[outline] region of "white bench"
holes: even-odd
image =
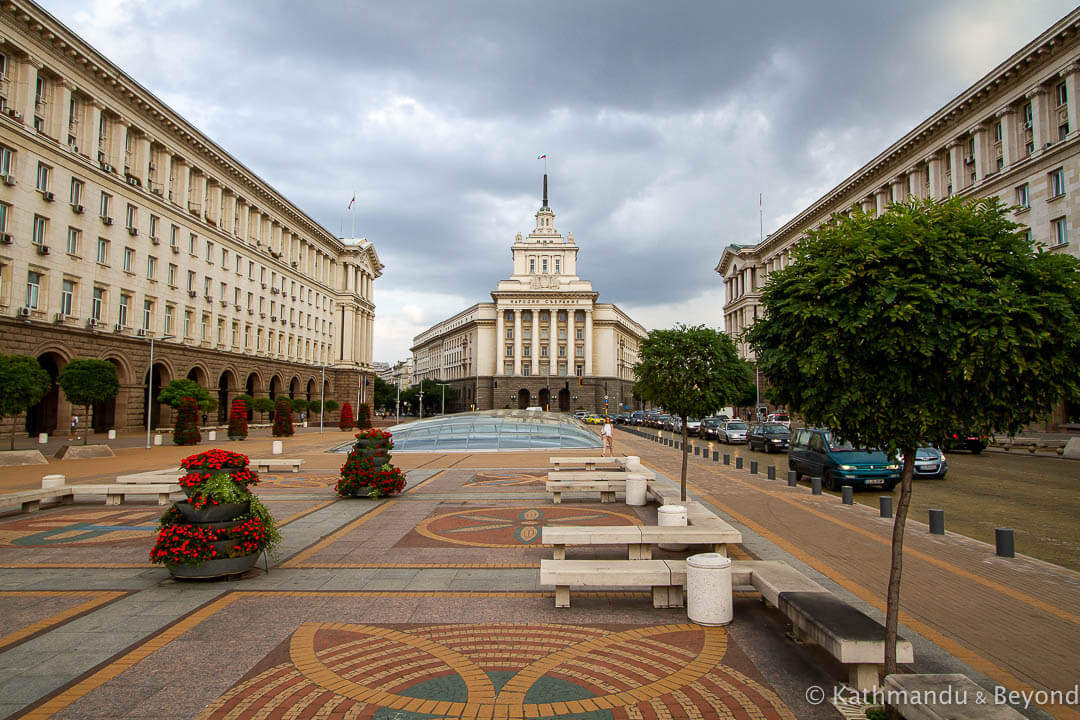
[[[0,507],[19,505],[22,512],[34,512],[40,509],[41,501],[46,500],[56,500],[64,504],[74,503],[74,494],[69,486],[61,486],[63,487],[45,488],[21,491],[0,495]]]
[[[122,484],[143,484],[174,483],[187,474],[187,470],[171,468],[169,469],[122,475],[117,476],[116,482]]]
[[[106,495],[106,505],[117,505],[122,504],[127,496],[144,495],[157,495],[157,505],[169,505],[171,494],[181,492],[180,484],[170,483],[147,484],[137,483],[135,484],[110,484],[72,485],[65,488],[79,494]]]
[[[585,471],[575,470],[573,471],[549,471],[547,475],[547,480],[553,482],[586,481],[625,480],[630,473],[622,470],[601,470]],[[654,473],[634,473],[645,477],[650,480],[655,479]]]
[[[270,472],[272,468],[280,468],[278,469],[290,468],[292,473],[299,472],[300,468],[306,461],[302,459],[271,458],[269,459],[250,459],[249,464],[256,467],[259,472]]]
[[[889,703],[905,720],[1022,720],[1024,716],[1008,705],[995,703],[992,695],[963,674],[895,674],[884,677],[884,690],[888,699],[895,701]]]
[[[555,587],[555,607],[570,607],[570,587],[651,587],[653,606],[659,608],[683,607],[683,588],[686,582],[685,563],[678,561],[654,560],[555,560],[541,559],[540,584]]]
[[[546,483],[546,491],[551,494],[553,504],[560,504],[562,492],[600,492],[602,503],[615,503],[615,492],[625,492],[625,481],[568,481],[564,482],[556,481],[550,481]]]
[[[663,543],[705,545],[710,552],[716,552],[726,556],[728,543],[742,541],[738,530],[700,529],[685,527],[631,526],[549,526],[542,528],[542,544],[553,546],[553,559],[565,559],[566,546],[626,545],[628,560],[646,560],[652,558],[652,546]]]
[[[597,456],[589,457],[550,457],[549,462],[557,472],[565,466],[574,467],[584,467],[586,471],[592,471],[599,467],[612,468],[616,468],[620,467],[619,462],[620,458]]]

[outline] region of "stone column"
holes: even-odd
[[[9,84],[11,96],[10,105],[18,112],[22,114],[21,122],[32,128],[34,115],[36,108],[36,85],[37,71],[42,67],[41,63],[31,56],[26,56],[11,58],[9,55],[9,61],[13,59],[15,64],[14,74]],[[64,393],[60,393],[61,399]]]
[[[1017,118],[1015,108],[1011,107],[1004,107],[995,114],[995,118],[1000,120],[1002,136],[1002,153],[1003,169],[1007,169],[1020,158],[1018,143],[1018,137]]]
[[[71,125],[70,102],[75,85],[67,79],[56,80],[56,87],[53,93],[53,99],[58,107],[51,113],[48,124],[48,133],[64,146],[68,144],[69,129]],[[75,145],[79,144],[76,139]]]
[[[549,311],[549,355],[548,359],[549,367],[549,373],[553,376],[558,376],[558,325],[557,316],[558,310],[552,307]]]
[[[950,183],[952,188],[950,192],[954,195],[962,191],[966,186],[964,175],[962,151],[960,143],[954,140],[947,144],[951,167],[951,172]]]
[[[342,337],[342,346],[340,356],[342,362],[353,362],[355,355],[355,345],[356,339],[354,335],[355,329],[354,317],[355,319],[356,308],[350,304],[345,304],[343,307],[344,317],[342,321],[343,325],[341,329]]]
[[[502,375],[505,361],[505,348],[506,344],[505,331],[504,309],[500,308],[496,302],[496,341],[495,345],[496,361],[496,365],[493,375]]]
[[[522,325],[521,310],[514,310],[514,337],[513,341],[514,347],[514,375],[520,375],[522,371]]]
[[[969,134],[974,138],[974,147],[975,183],[980,183],[986,175],[989,167],[987,134],[985,125],[980,124],[975,126],[969,130]]]
[[[593,338],[592,309],[587,309],[585,313],[585,375],[593,375],[592,361],[593,347]]]
[[[906,184],[910,197],[919,198],[923,198],[923,186],[921,168],[920,166],[912,166],[906,171],[907,179]]]
[[[1043,150],[1048,138],[1046,93],[1042,87],[1034,87],[1025,94],[1025,98],[1031,102],[1032,108],[1032,128],[1034,149],[1032,155],[1037,155]]]
[[[929,192],[929,198],[939,200],[945,197],[945,186],[943,162],[939,154],[928,155],[924,160],[928,168]]]
[[[1065,82],[1067,95],[1066,104],[1069,132],[1067,137],[1072,138],[1080,129],[1080,64],[1074,63],[1062,69],[1059,73],[1059,77],[1063,78]]]
[[[881,187],[875,191],[874,195],[875,199],[875,213],[880,216],[885,213],[889,204],[889,192],[887,187]]]
[[[906,182],[905,176],[897,176],[892,180],[890,184],[892,196],[892,202],[904,202],[906,199],[906,195],[904,191]]]
[[[531,373],[534,377],[540,374],[539,365],[540,367],[540,332],[539,309],[532,309],[532,336],[530,341],[531,351]]]

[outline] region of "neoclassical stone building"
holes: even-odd
[[[827,221],[833,213],[848,212],[855,205],[879,214],[891,203],[913,198],[996,197],[1015,207],[1015,221],[1026,226],[1033,240],[1045,245],[1050,251],[1080,255],[1080,236],[1076,224],[1080,214],[1080,10],[1075,10],[1016,53],[757,245],[728,245],[715,268],[725,283],[724,319],[726,331],[737,339],[761,314],[760,293],[771,272],[789,265],[792,247],[811,229]],[[1054,419],[1061,423],[1070,410],[1062,406]],[[738,343],[742,357],[753,359],[745,343]]]
[[[454,410],[539,406],[564,411],[580,408],[600,412],[607,397],[610,410],[636,405],[633,396],[633,366],[637,362],[639,342],[647,332],[614,304],[600,302],[590,282],[577,276],[577,246],[572,232],[564,238],[554,226],[555,214],[548,205],[547,178],[545,174],[542,205],[536,214],[536,228],[525,238],[518,232],[512,247],[513,268],[511,278],[500,281],[491,295],[493,302],[473,305],[413,338],[414,380],[435,379],[449,383],[458,392]]]
[[[118,398],[92,412],[95,429],[130,429],[169,423],[169,410],[145,399],[174,378],[192,377],[218,397],[223,418],[235,393],[318,399],[324,373],[327,396],[342,401],[369,400],[374,310],[372,284],[383,268],[370,241],[338,239],[37,5],[25,0],[13,0],[0,6],[0,353],[33,355],[54,378],[73,357],[105,358],[116,365],[122,387]],[[33,434],[66,427],[72,410],[56,388],[26,416],[26,429]]]

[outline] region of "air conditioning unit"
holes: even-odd
[[[147,330],[143,328],[140,328],[136,330],[136,335],[140,337],[146,337],[147,333]]]
[[[18,313],[17,313],[19,317],[30,317],[30,308],[25,306],[18,309]]]
[[[87,327],[92,328],[97,327],[100,323],[100,321],[94,318],[89,318],[87,322]]]
[[[277,322],[277,317],[275,316],[271,316],[270,319],[271,322]]]
[[[3,176],[3,181],[5,185],[12,186],[16,185],[16,177],[12,174],[8,174]]]
[[[252,308],[248,308],[248,313],[249,315],[253,315],[254,314],[254,310]]]
[[[223,308],[228,306],[229,302],[223,299],[219,301],[221,302],[220,303]]]
[[[66,316],[63,312],[59,312],[54,314],[54,320],[56,323],[60,323],[64,322]]]
[[[240,305],[236,304],[238,305],[234,305],[234,309],[237,313],[238,312],[242,309]]]
[[[197,292],[193,290],[189,290],[188,293],[189,297],[194,298],[197,296]]]
[[[122,332],[124,328],[121,324],[118,323],[114,325],[114,331],[117,332]]]
[[[164,195],[163,194],[163,188],[161,187],[156,186],[152,188],[152,192],[160,196]]]
[[[23,117],[22,113],[18,111],[14,108],[7,108],[7,114],[14,119],[21,121]]]
[[[101,169],[106,172],[111,173],[114,171],[114,167],[107,163],[101,163]]]
[[[114,223],[113,222],[112,218],[107,216],[102,216],[102,221],[104,225],[111,225]]]
[[[138,229],[135,227],[130,226],[126,228],[130,236],[137,236],[138,234]]]
[[[0,234],[0,244],[10,245],[13,244],[13,237],[10,233]]]
[[[135,176],[131,175],[127,175],[126,177],[128,184],[136,187],[141,186],[141,182],[139,178]]]
[[[171,245],[171,250],[173,254],[178,254],[179,252],[179,247],[175,245]]]
[[[48,202],[52,202],[55,200],[55,196],[53,192],[49,191],[42,191],[42,196],[44,200]]]
[[[264,281],[261,285],[262,289],[266,289],[267,287],[267,285]]]
[[[212,303],[213,299],[211,295],[205,295],[204,298],[205,301]]]
[[[152,244],[156,245],[160,245],[160,238],[152,236],[150,238]]]
[[[297,261],[293,261],[292,260],[291,265],[293,268],[297,268],[298,267],[298,263]]]
[[[79,204],[72,204],[72,210],[77,214],[83,214],[85,210],[84,206]]]
[[[966,155],[964,158],[964,163],[966,164],[970,164],[974,163],[974,156],[972,155]]]
[[[1023,124],[1024,129],[1032,129],[1033,121],[1031,120],[1025,120]]]
[[[43,245],[37,245],[37,251],[39,255],[48,255],[50,252],[49,246]]]

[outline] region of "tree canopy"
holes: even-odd
[[[52,379],[33,357],[19,355],[0,355],[0,419],[18,415],[37,404],[52,388]],[[15,431],[15,421],[13,420],[10,448],[14,451]]]
[[[194,380],[183,378],[172,381],[162,389],[157,399],[158,402],[167,404],[174,408],[178,408],[182,399],[186,397],[193,398],[200,409],[207,410],[213,409],[208,405],[211,398],[210,393]]]
[[[93,404],[107,401],[115,397],[120,389],[115,366],[110,361],[87,358],[71,360],[59,374],[57,381],[70,403],[86,407],[87,431],[84,436],[84,444],[88,443],[89,429],[89,409]]]
[[[389,383],[384,380],[379,376],[375,376],[374,381],[373,400],[375,408],[384,409],[391,409],[396,406],[397,392],[397,385]]]
[[[437,380],[431,379],[425,379],[420,382],[402,391],[401,398],[403,404],[408,402],[412,409],[418,408],[419,394],[422,389],[423,392],[424,415],[430,415],[441,410],[443,399],[443,388]],[[457,394],[453,387],[447,386],[445,390],[445,397],[447,405],[451,405],[456,400]],[[395,391],[395,403],[396,401],[396,388]]]
[[[677,325],[672,329],[651,331],[641,343],[638,363],[633,367],[636,379],[635,394],[683,419],[683,451],[681,485],[682,499],[686,499],[687,432],[685,419],[703,417],[734,401],[741,396],[749,377],[748,365],[739,358],[733,342],[725,333],[702,326]]]
[[[1080,262],[1076,258],[1031,245],[999,199],[951,199],[944,201],[912,201],[875,217],[855,208],[849,218],[838,214],[795,247],[793,264],[771,274],[761,296],[765,314],[745,334],[777,398],[812,425],[825,426],[857,445],[904,451],[901,491],[894,523],[886,624],[886,673],[896,672],[895,646],[905,521],[910,500],[914,450],[957,429],[1014,432],[1049,411],[1062,397],[1077,397],[1080,382]]]

